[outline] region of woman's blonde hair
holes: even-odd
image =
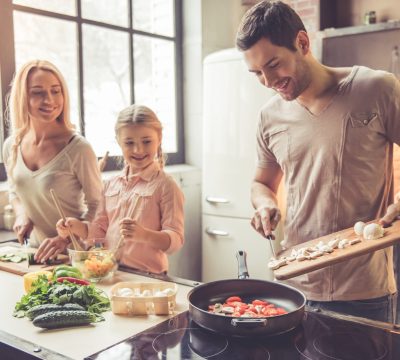
[[[119,131],[122,127],[130,125],[141,125],[146,126],[155,130],[159,136],[160,144],[157,150],[157,158],[161,168],[163,168],[165,164],[166,160],[166,155],[163,153],[161,144],[162,138],[162,125],[156,114],[149,108],[145,106],[141,105],[137,105],[133,104],[126,108],[121,111],[118,116],[117,121],[115,125],[115,129],[116,137],[118,138]]]
[[[70,100],[67,85],[63,76],[56,66],[45,60],[33,60],[24,64],[16,73],[12,83],[9,99],[8,110],[8,120],[11,125],[11,133],[16,138],[11,148],[11,155],[8,160],[8,171],[11,175],[16,162],[17,156],[17,151],[23,137],[28,131],[30,126],[28,100],[28,78],[31,73],[37,70],[42,70],[51,72],[59,80],[64,100],[63,109],[57,120],[64,123],[68,129],[74,130],[74,126],[70,120]]]

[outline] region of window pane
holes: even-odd
[[[44,10],[75,16],[76,14],[76,5],[75,0],[17,0],[13,0],[14,4],[27,6],[39,9]]]
[[[84,83],[84,96],[86,137],[93,147],[98,156],[103,156],[106,151],[110,151],[110,155],[121,155],[121,151],[115,140],[114,127],[118,112],[130,104],[129,58],[129,35],[122,32],[100,28],[96,26],[83,25]]]
[[[127,27],[129,14],[128,7],[128,0],[82,0],[82,17],[96,21],[109,23],[115,25],[123,26]]]
[[[135,103],[148,106],[154,110],[163,124],[163,150],[166,152],[177,152],[176,125],[176,106],[175,71],[175,47],[172,41],[161,40],[143,36],[135,35],[133,40],[134,42],[134,75],[135,83],[134,87]]]
[[[133,0],[133,28],[135,29],[167,36],[174,36],[174,7],[173,0]]]
[[[77,33],[76,24],[62,20],[22,12],[14,11],[14,27],[15,45],[16,67],[17,69],[26,62],[35,59],[42,59],[50,61],[59,68],[66,80],[71,99],[71,120],[76,126],[79,131],[79,123],[80,115],[78,97]]]

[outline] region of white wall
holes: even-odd
[[[242,5],[243,0],[183,0],[183,40],[184,74],[184,97],[185,151],[186,163],[201,168],[202,164],[202,93],[203,89],[202,84],[202,62],[205,56],[216,51],[235,46],[235,38],[238,26],[243,15],[249,7]]]

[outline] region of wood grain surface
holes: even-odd
[[[44,270],[50,270],[60,264],[69,262],[69,256],[61,254],[57,258],[57,262],[53,264],[49,265],[43,264],[33,265],[29,265],[27,260],[17,263],[0,261],[0,270],[12,273],[18,275],[23,275],[29,272]],[[13,253],[17,254],[29,252],[34,252],[34,249],[25,249],[17,243],[8,243],[0,245],[0,254],[9,253]]]
[[[300,261],[296,260],[274,271],[275,278],[279,280],[284,280],[348,260],[355,257],[379,250],[391,246],[400,240],[400,221],[395,221],[393,225],[384,229],[384,237],[374,240],[365,240],[361,237],[362,241],[356,244],[347,246],[343,249],[335,249],[332,253],[323,255],[315,259]],[[326,243],[336,237],[343,239],[353,240],[359,237],[354,232],[353,228],[350,228],[321,237],[292,247],[296,249],[315,245],[322,241]],[[290,255],[293,248],[290,248],[279,254],[279,257]]]

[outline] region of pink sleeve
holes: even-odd
[[[104,194],[109,184],[106,183],[102,192],[102,196],[93,221],[88,223],[88,235],[86,240],[99,239],[104,239],[109,225],[108,217],[105,206],[105,198]]]
[[[166,232],[169,236],[171,241],[170,246],[166,251],[167,254],[171,254],[179,250],[183,246],[184,240],[184,212],[183,208],[184,202],[184,197],[182,192],[172,178],[168,177],[167,178],[162,190],[160,207],[161,213],[161,231]]]

